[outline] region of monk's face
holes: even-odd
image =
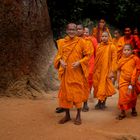
[[[115,38],[119,38],[120,36],[120,34],[118,30],[115,30],[114,32],[114,36]]]
[[[124,32],[125,36],[130,36],[131,34],[131,29],[129,28],[125,28]]]
[[[138,29],[136,27],[134,30],[134,35],[138,35],[139,33],[138,34]]]
[[[74,38],[75,37],[77,32],[76,28],[76,24],[71,24],[73,23],[69,24],[68,25],[66,31],[67,35],[71,38]]]
[[[77,36],[82,37],[84,34],[84,29],[82,25],[77,25]]]
[[[130,56],[132,54],[132,50],[130,45],[125,45],[123,49],[123,55],[126,57]]]
[[[103,32],[101,37],[101,41],[105,43],[108,42],[109,36],[107,32]]]
[[[105,21],[101,19],[99,22],[99,28],[103,29],[104,25],[105,25]]]
[[[89,29],[88,28],[84,28],[84,36],[89,36]]]

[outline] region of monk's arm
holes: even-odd
[[[79,61],[81,65],[82,64],[87,64],[88,63],[91,56],[92,56],[94,49],[93,51],[92,42],[89,46],[89,43],[87,46],[85,43],[83,47],[82,45],[83,56],[81,60]]]
[[[137,75],[137,70],[136,67],[133,71],[131,78],[131,83],[129,84],[134,85],[135,85],[137,79],[138,73]]]
[[[80,46],[82,54],[82,58],[79,60],[73,63],[72,62],[72,67],[75,68],[79,66],[79,65],[83,66],[82,65],[88,66],[88,63],[90,58],[93,54],[94,52],[93,45],[91,40],[85,40],[81,39],[80,42],[81,40],[80,45]]]

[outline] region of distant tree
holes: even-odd
[[[60,36],[61,36],[61,32],[59,32],[63,30],[65,24],[70,21],[76,21],[74,22],[82,21],[87,18],[89,18],[93,21],[99,20],[101,18],[105,18],[107,22],[119,28],[123,29],[126,24],[130,24],[131,25],[136,26],[140,25],[140,5],[139,0],[87,0],[52,0],[48,0],[49,13],[51,18],[52,27],[56,38]]]

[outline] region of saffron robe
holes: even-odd
[[[94,65],[94,61],[96,54],[97,45],[98,45],[97,41],[95,37],[87,36],[89,37],[84,37],[85,40],[89,40],[92,44],[88,47],[91,47],[91,51],[93,48],[91,59],[90,57],[89,64],[89,71],[88,82],[90,90],[91,90],[91,89],[93,85],[93,73]]]
[[[135,91],[137,94],[138,96],[140,93],[140,58],[138,57],[134,57],[136,64],[136,68],[134,72],[133,71],[132,80],[133,81],[136,83],[132,83],[135,85]]]
[[[89,48],[86,46],[85,41],[81,38],[77,37],[71,38],[67,36],[63,39],[58,40],[58,51],[56,56],[54,60],[54,65],[57,70],[58,68],[58,73],[60,81],[61,81],[60,86],[59,93],[58,95],[59,99],[60,107],[65,108],[72,108],[74,104],[77,108],[81,108],[82,104],[82,102],[87,100],[87,97],[85,93],[85,84],[87,81],[89,72],[88,71],[88,63],[91,56],[91,52]],[[75,61],[79,61],[80,62],[80,66],[76,68],[72,68],[72,63],[77,62]],[[67,64],[66,68],[63,68],[60,63],[60,59],[61,59],[67,63]]]
[[[109,75],[111,72],[115,73],[117,69],[117,54],[115,46],[110,42],[106,43],[101,42],[97,48],[97,51],[95,59],[94,70],[93,74],[94,76],[93,81],[94,93],[94,97],[98,99],[99,100],[103,101],[108,97],[113,95],[114,93],[115,95],[115,89],[113,85],[112,81],[109,77]]]
[[[119,98],[118,105],[119,109],[123,110],[127,110],[132,108],[136,106],[137,96],[137,94],[135,88],[138,76],[137,73],[137,68],[136,66],[137,62],[136,62],[138,58],[136,58],[136,56],[132,54],[128,57],[121,56],[123,57],[119,60],[118,65],[118,70],[120,71],[119,78]],[[128,87],[130,84],[133,85],[134,90],[130,93],[128,93]]]
[[[120,39],[113,38],[112,42],[114,42],[112,43],[116,46],[117,52],[117,59],[118,61],[121,57],[122,49],[119,44],[121,44],[119,40],[121,39],[119,38]],[[121,49],[121,50],[120,51],[120,49]]]

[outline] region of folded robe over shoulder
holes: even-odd
[[[105,99],[106,98],[115,94],[115,89],[110,78],[109,79],[109,75],[111,72],[115,72],[117,68],[117,54],[115,46],[110,42],[106,43],[104,43],[102,42],[97,48],[97,53],[96,53],[94,69],[93,78],[94,96],[96,98],[99,100],[104,101]]]
[[[136,106],[137,96],[138,93],[136,91],[136,87],[138,83],[138,70],[139,68],[138,63],[138,59],[140,59],[135,56],[136,55],[132,55],[128,57],[123,57],[119,60],[118,65],[118,70],[120,71],[119,82],[119,100],[118,105],[121,110],[127,110],[132,108]],[[132,84],[134,89],[131,94],[130,92],[128,95],[128,87],[131,83]]]
[[[58,72],[59,78],[61,82],[59,91],[60,107],[66,108],[70,108],[74,105],[79,108],[81,107],[83,101],[87,100],[87,96],[85,93],[85,83],[87,83],[88,75],[89,74],[88,67],[88,63],[91,56],[91,50],[85,45],[85,41],[82,38],[76,37],[72,39],[68,36],[63,39],[58,40],[58,52],[55,58],[54,63],[55,68],[59,69],[58,70]],[[76,68],[72,68],[72,63],[77,62],[75,61],[80,61],[80,66]],[[65,69],[60,65],[60,59],[61,59],[67,63],[67,65]]]
[[[91,36],[87,36],[89,37],[84,37],[84,38],[86,42],[86,46],[87,44],[92,52],[90,53],[92,54],[90,59],[89,62],[89,68],[88,66],[89,70],[88,83],[90,89],[90,91],[93,85],[93,73],[94,65],[94,61],[96,54],[97,45],[98,45],[96,38]]]

